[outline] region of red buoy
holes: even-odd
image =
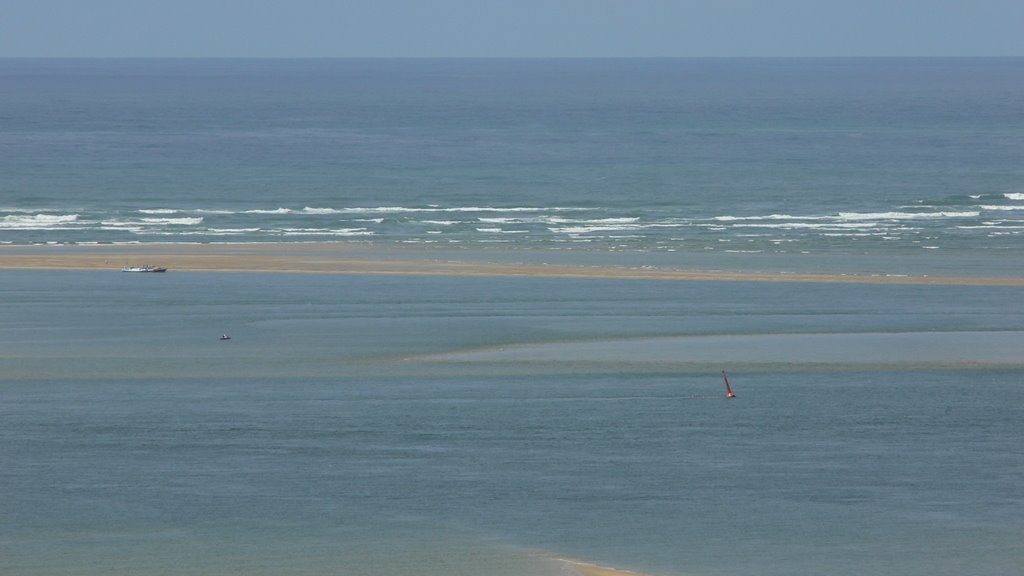
[[[725,371],[723,369],[722,373],[726,390],[727,391],[726,396],[727,399],[731,399],[736,397],[735,393],[731,390],[730,384]]]

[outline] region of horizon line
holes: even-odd
[[[672,56],[643,55],[537,56],[443,56],[439,55],[427,56],[311,56],[223,56],[145,55],[141,56],[125,55],[112,56],[24,55],[16,56],[0,55],[0,60],[827,60],[859,60],[914,59],[918,60],[939,59],[1024,59],[1023,55],[732,55]]]

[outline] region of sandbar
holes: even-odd
[[[646,574],[629,570],[606,567],[573,560],[563,560],[571,565],[574,570],[582,576],[651,576]]]
[[[470,252],[452,257],[452,253],[427,250],[392,250],[361,246],[340,247],[327,244],[191,245],[169,244],[54,246],[0,246],[0,269],[71,270],[99,270],[120,271],[122,266],[153,265],[184,272],[256,272],[376,275],[576,278],[643,280],[777,282],[1006,286],[1024,286],[1023,277],[977,277],[902,275],[862,275],[854,274],[721,271],[691,270],[664,266],[580,265],[542,262],[536,252],[520,262],[506,255],[497,260],[490,259],[486,253]]]

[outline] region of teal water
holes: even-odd
[[[494,248],[651,253],[680,256],[745,254],[820,257],[950,257],[997,272],[1020,264],[1024,210],[1023,123],[1017,98],[1024,89],[1024,59],[492,60],[0,60],[0,243],[273,242],[347,242],[473,249]]]
[[[830,285],[184,273],[133,276],[110,272],[3,272],[0,409],[2,510],[0,572],[23,574],[393,574],[570,574],[554,557],[576,558],[660,574],[1014,574],[1024,559],[1021,437],[1022,359],[992,355],[989,334],[1020,341],[1019,288]],[[851,347],[841,361],[819,361],[835,348],[832,338],[922,338],[945,333],[956,358],[908,345],[896,360],[886,347]],[[749,341],[805,335],[801,353],[768,363],[748,355]],[[587,352],[609,342],[649,344],[644,362]],[[524,345],[537,353],[496,360],[485,354]],[[725,401],[719,371],[727,367],[739,398]]]

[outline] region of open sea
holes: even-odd
[[[0,574],[25,575],[275,575],[570,576],[570,559],[665,576],[1024,575],[1024,287],[928,285],[184,272],[125,274],[111,271],[0,270]],[[765,272],[1021,278],[1024,269],[1024,59],[232,60],[0,60],[0,253],[53,244],[69,250],[112,244],[334,243],[428,258]],[[721,371],[727,369],[738,398],[726,401]]]

